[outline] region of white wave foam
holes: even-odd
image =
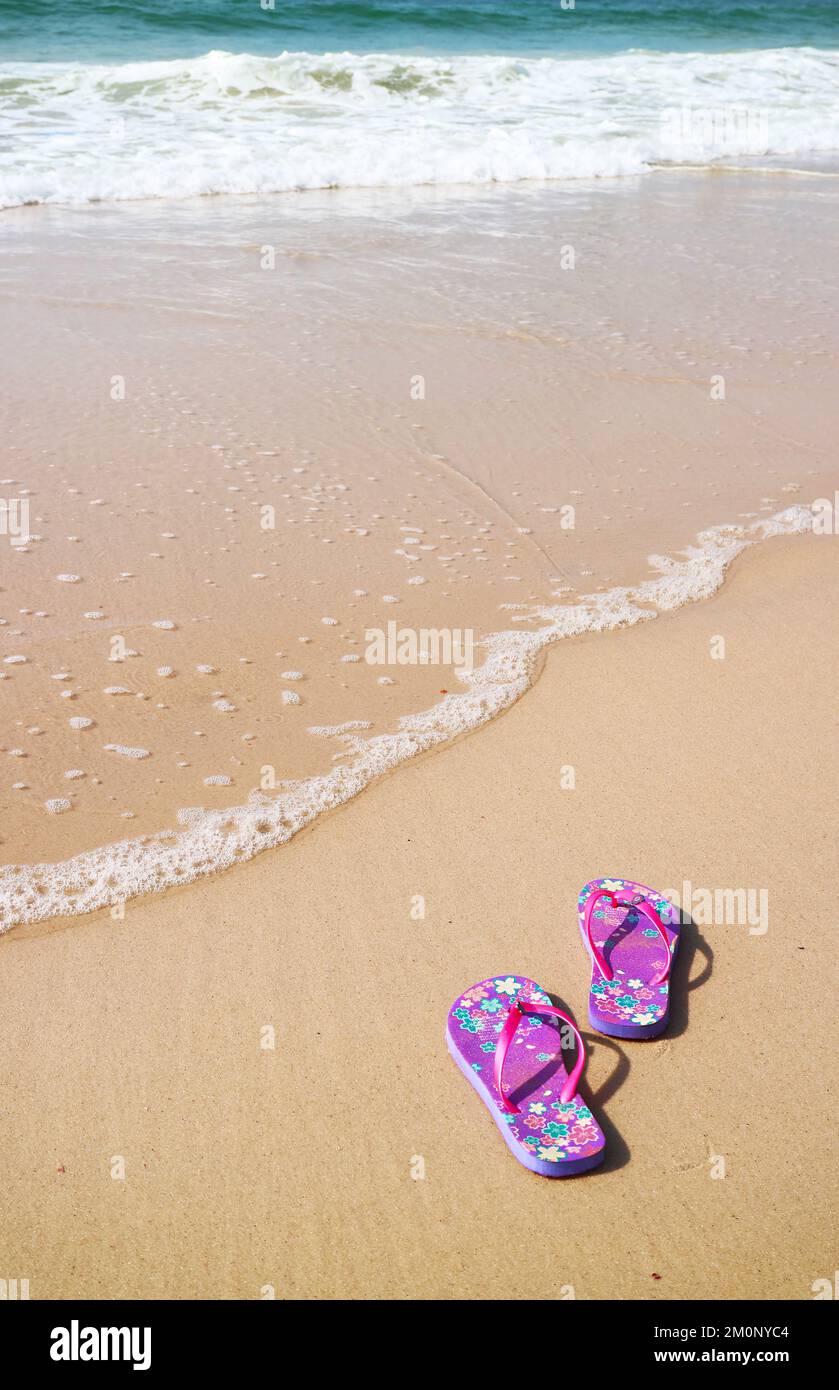
[[[83,853],[61,863],[0,867],[0,929],[63,915],[78,915],[217,872],[285,842],[320,815],[343,804],[400,763],[482,725],[515,702],[533,682],[539,655],[547,646],[566,637],[630,625],[711,595],[723,582],[727,566],[746,547],[766,538],[812,530],[813,512],[798,505],[748,527],[722,526],[703,532],[681,558],[652,557],[658,577],[585,597],[575,605],[535,607],[529,613],[544,624],[531,632],[503,631],[483,639],[486,661],[462,678],[466,691],[448,695],[431,709],[399,719],[399,732],[352,740],[354,761],[322,775],[287,784],[275,798],[254,790],[246,803],[213,813],[190,807],[177,817],[186,829],[126,840]]]
[[[751,156],[799,154],[839,149],[838,54],[827,50],[788,48],[733,54],[632,52],[596,58],[517,58],[502,56],[403,57],[386,55],[284,53],[274,58],[215,51],[195,59],[108,65],[7,63],[0,76],[0,115],[9,133],[0,143],[0,206],[343,187],[463,184],[636,174],[653,164],[709,163]]]

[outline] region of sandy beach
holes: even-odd
[[[828,1032],[837,968],[820,941],[818,885],[836,856],[828,816],[837,770],[832,682],[836,645],[837,540],[812,536],[771,542],[743,556],[718,596],[630,631],[572,639],[551,649],[538,685],[498,721],[452,747],[403,768],[287,846],[214,880],[86,919],[15,931],[0,942],[7,1043],[3,1083],[4,1267],[30,1279],[31,1298],[280,1298],[811,1298],[814,1279],[831,1276],[837,1199],[831,1117],[835,1105],[836,1053]],[[519,1168],[445,1051],[442,1023],[454,995],[494,970],[528,972],[576,1014],[591,1050],[585,1089],[609,1139],[602,1170],[551,1184]],[[674,975],[672,1027],[663,1039],[636,1045],[592,1035],[583,1018],[589,972],[575,922],[576,892],[588,877],[617,872],[681,890],[682,883],[768,890],[768,930],[712,923],[690,929]],[[561,790],[561,768],[576,767],[576,789]],[[725,660],[711,659],[710,640],[725,636]],[[416,894],[425,897],[425,917],[410,916]]]

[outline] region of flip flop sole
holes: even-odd
[[[513,1001],[523,990],[533,999],[549,1002],[547,994],[526,977],[494,976],[468,989],[453,1004],[447,1021],[446,1042],[452,1058],[485,1104],[509,1148],[519,1162],[530,1171],[552,1178],[576,1175],[598,1166],[605,1156],[605,1137],[579,1094],[563,1104],[559,1096],[568,1075],[562,1059],[563,1036],[556,1019],[540,1016],[523,1019],[505,1059],[504,1086],[511,1100],[521,1109],[519,1115],[510,1115],[501,1108],[493,1074],[494,1042],[503,1028]]]
[[[642,915],[614,907],[605,899],[596,907],[592,918],[594,939],[614,972],[614,979],[609,983],[603,978],[592,953],[585,929],[585,906],[590,895],[601,890],[616,893],[641,894],[654,905],[666,929],[672,962],[678,948],[680,929],[678,911],[653,888],[625,879],[605,878],[589,881],[581,891],[578,902],[579,927],[593,967],[588,1009],[591,1025],[605,1035],[628,1039],[647,1039],[656,1037],[666,1030],[669,1022],[669,979],[662,985],[651,984],[653,976],[666,965],[664,944],[659,933]]]

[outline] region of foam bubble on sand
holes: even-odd
[[[65,771],[64,776],[65,780],[77,780],[82,778],[86,775],[84,771],[79,769],[72,769]]]
[[[293,691],[285,690],[281,692],[281,698],[283,703],[289,705],[299,705],[301,702],[301,698],[299,694]]]
[[[704,531],[679,559],[655,558],[657,576],[635,585],[589,594],[573,605],[534,608],[532,616],[543,624],[529,631],[502,631],[483,639],[484,663],[462,677],[466,690],[448,694],[430,709],[400,718],[397,732],[357,739],[352,761],[322,775],[286,783],[277,796],[253,791],[245,804],[209,812],[197,807],[178,815],[181,831],[123,840],[53,864],[0,866],[0,924],[4,930],[19,923],[80,914],[220,871],[288,840],[323,813],[347,802],[380,776],[418,754],[446,744],[461,733],[475,729],[514,703],[535,680],[543,651],[549,644],[586,632],[606,631],[655,619],[658,613],[707,596],[721,586],[728,564],[749,545],[768,538],[812,530],[813,511],[797,506],[745,527],[720,527]],[[126,756],[148,756],[148,751],[105,746]],[[282,699],[298,703],[301,697],[286,690]]]
[[[174,630],[176,625],[173,621],[166,619],[152,621],[152,627],[162,630]]]
[[[356,654],[346,654],[341,657],[341,662],[347,664],[356,663],[360,661],[360,656]]]
[[[110,696],[125,695],[131,694],[130,689],[122,686],[110,686],[103,689],[103,693]]]
[[[286,680],[295,681],[303,679],[303,673],[295,670],[289,670],[281,673],[282,678]]]
[[[157,676],[164,678],[168,678],[174,676],[174,669],[170,666],[164,666],[157,668]]]
[[[77,583],[81,581],[81,576],[74,574],[60,574],[56,576],[56,581],[64,583]]]
[[[203,782],[204,786],[224,786],[231,785],[231,778],[223,774],[215,774],[204,777]]]
[[[196,671],[202,674],[212,674],[216,673],[216,669],[214,666],[207,664],[200,664],[196,666]]]
[[[23,655],[11,655],[4,658],[4,663],[9,665],[18,664],[24,664],[28,662],[28,658]]]
[[[103,746],[105,750],[117,753],[121,756],[133,759],[144,759],[150,756],[150,750],[140,747],[132,747],[116,744],[107,744]]]
[[[228,700],[224,698],[218,698],[213,701],[213,707],[220,712],[234,712],[236,707]]]
[[[53,814],[59,814],[71,809],[71,801],[65,798],[56,798],[45,801],[44,806],[48,813]]]

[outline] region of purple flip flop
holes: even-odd
[[[529,1170],[550,1177],[564,1177],[596,1167],[604,1159],[605,1137],[576,1089],[586,1061],[583,1040],[573,1021],[550,1002],[549,996],[529,978],[510,975],[492,977],[466,990],[453,1004],[447,1020],[446,1042],[453,1059],[483,1100],[515,1157]],[[576,1039],[577,1060],[569,1075],[563,1064],[563,1047],[570,1045],[569,1029]]]
[[[589,1020],[600,1033],[622,1038],[652,1038],[664,1031],[669,1020],[669,976],[679,940],[679,912],[653,888],[624,879],[604,878],[588,882],[579,895],[578,910],[581,933],[593,965],[589,1002]]]

